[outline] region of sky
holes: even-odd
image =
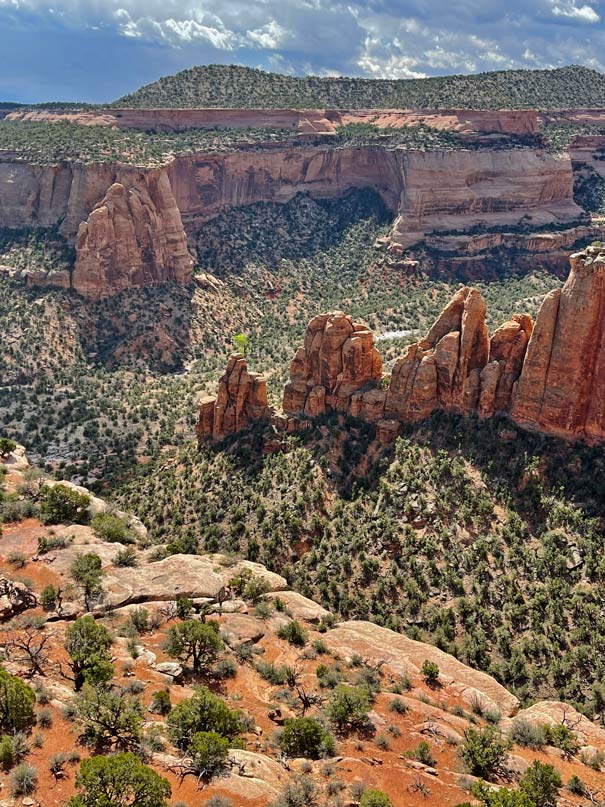
[[[28,103],[52,100],[102,102],[113,100],[142,85],[194,65],[217,63],[240,64],[295,75],[344,75],[404,78],[518,68],[543,68],[577,63],[605,71],[605,0],[361,0],[158,0],[0,0],[0,99]]]

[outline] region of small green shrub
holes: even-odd
[[[277,632],[278,637],[296,646],[304,646],[307,640],[307,634],[299,622],[293,621],[279,628]]]

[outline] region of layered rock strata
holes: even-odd
[[[438,409],[486,418],[504,412],[521,426],[568,438],[601,441],[605,438],[605,250],[595,245],[571,256],[571,272],[565,285],[546,296],[534,323],[529,315],[516,314],[489,336],[485,320],[486,304],[478,290],[464,286],[457,292],[430,329],[425,339],[408,346],[406,354],[395,362],[390,377],[382,375],[382,363],[370,330],[339,311],[313,317],[306,331],[304,343],[291,362],[290,379],[284,390],[283,409],[289,424],[333,411],[347,414],[376,424],[378,440],[388,442],[396,437],[401,423],[422,420]],[[221,379],[218,398],[202,401],[198,431],[199,439],[212,435],[216,439],[239,430],[254,420],[271,419],[277,424],[281,416],[266,407],[266,387],[259,400],[249,391],[255,388],[247,381],[239,385],[247,372],[242,356],[231,358],[226,373]]]
[[[194,109],[142,109],[112,108],[91,111],[81,110],[13,110],[6,113],[7,119],[51,123],[66,121],[82,125],[97,125],[128,129],[163,131],[183,131],[189,129],[224,127],[233,128],[261,127],[291,129],[299,132],[334,133],[339,125],[351,123],[370,123],[380,128],[425,125],[448,131],[490,133],[533,134],[538,130],[538,115],[532,110],[398,109],[367,110],[295,109],[225,109],[218,108]]]
[[[58,227],[69,243],[76,243],[78,260],[72,286],[85,295],[106,296],[124,288],[190,276],[185,248],[185,232],[194,236],[207,221],[225,208],[261,202],[287,202],[299,193],[308,193],[316,198],[336,199],[353,189],[369,188],[377,192],[397,219],[388,243],[396,254],[422,241],[429,233],[527,223],[538,226],[576,222],[582,213],[573,200],[573,176],[570,156],[529,149],[438,150],[418,151],[365,146],[337,149],[328,146],[269,145],[265,147],[174,157],[162,168],[141,168],[119,164],[79,164],[33,165],[5,152],[0,163],[0,227]],[[108,203],[121,208],[119,231],[128,230],[128,245],[121,250],[103,241],[116,222],[108,215],[96,212]],[[128,212],[113,192],[106,198],[111,187],[117,183],[127,190]],[[77,237],[83,221],[96,232]]]

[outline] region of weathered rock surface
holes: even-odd
[[[149,603],[172,602],[182,597],[216,600],[220,591],[226,589],[230,580],[246,569],[265,580],[271,591],[279,591],[288,589],[286,580],[278,574],[269,571],[262,565],[249,561],[240,561],[234,565],[224,556],[219,554],[199,555],[172,555],[160,561],[148,562],[146,551],[138,553],[138,567],[117,567],[112,564],[116,553],[125,547],[119,543],[106,543],[97,538],[89,527],[79,525],[57,526],[55,535],[71,539],[66,547],[54,550],[49,557],[51,571],[68,581],[71,567],[77,556],[87,552],[95,552],[101,559],[104,571],[103,584],[104,598],[96,610],[120,608],[132,603]]]
[[[356,653],[376,661],[383,660],[395,673],[419,675],[423,661],[427,659],[439,665],[441,684],[455,688],[464,700],[471,702],[479,696],[487,708],[493,708],[508,716],[515,714],[520,706],[517,698],[509,692],[488,674],[469,668],[452,656],[431,645],[413,640],[402,634],[397,633],[369,622],[359,621],[349,621],[340,624],[325,634],[325,640],[329,647],[343,656],[352,656]]]
[[[268,598],[274,600],[278,598],[285,606],[289,613],[291,613],[294,619],[314,623],[330,617],[330,612],[314,601],[307,598],[295,591],[280,591],[282,592],[269,593]]]
[[[544,150],[502,148],[473,150],[464,149],[420,151],[363,146],[338,149],[297,144],[277,148],[273,145],[227,152],[180,155],[168,160],[163,168],[138,168],[117,163],[32,165],[4,152],[0,166],[0,227],[58,227],[72,243],[77,237],[78,257],[72,285],[82,293],[96,298],[135,285],[146,285],[174,279],[182,283],[192,272],[182,225],[193,236],[203,223],[226,208],[265,201],[286,202],[302,191],[318,198],[338,198],[351,189],[371,188],[381,196],[387,208],[398,216],[389,242],[396,251],[422,241],[427,234],[455,230],[463,232],[475,226],[516,225],[522,220],[536,225],[576,222],[583,212],[573,201],[573,171],[569,154],[554,155]],[[535,130],[534,112],[410,111],[381,111],[310,115],[303,112],[277,111],[251,113],[271,118],[286,115],[282,125],[300,133],[330,132],[343,123],[366,121],[385,126],[429,125],[463,132],[486,131],[525,133]],[[216,125],[216,115],[228,117],[227,125],[251,125],[241,110],[134,110],[130,125],[148,128],[189,128],[193,119],[207,114],[207,125]],[[76,112],[74,122],[101,124],[108,123],[104,113]],[[68,285],[68,275],[58,273],[56,277],[31,275],[29,282]],[[107,115],[120,115],[120,125],[128,126],[126,111],[113,111]],[[127,196],[113,187],[115,183],[124,187]],[[173,124],[162,120],[163,114],[174,119]]]
[[[298,351],[291,364],[290,379],[284,390],[283,410],[287,414],[305,414],[315,416],[323,414],[329,409],[344,411],[349,409],[353,394],[365,387],[380,380],[382,376],[382,360],[375,346],[373,333],[364,325],[354,323],[351,317],[337,311],[315,316],[308,325],[304,340],[304,346]],[[363,395],[358,401],[360,409],[363,408]]]
[[[258,373],[250,372],[243,354],[237,353],[231,355],[224,373],[219,380],[217,397],[205,396],[200,403],[199,416],[196,432],[199,442],[209,437],[219,440],[230,434],[234,434],[255,422],[266,420],[270,417],[271,411],[268,405],[266,378]]]
[[[547,295],[538,314],[514,397],[512,417],[521,425],[565,437],[602,440],[605,434],[605,254],[597,247],[590,247],[571,256],[571,272],[564,286]]]
[[[221,621],[220,632],[226,643],[232,647],[244,643],[256,643],[264,636],[267,630],[265,625],[261,620],[246,614],[230,614]]]
[[[473,151],[457,150],[449,153],[437,151],[407,152],[402,158],[405,180],[396,221],[391,236],[392,244],[404,249],[423,239],[427,233],[443,231],[465,231],[478,224],[486,226],[513,224],[528,216],[534,226],[576,220],[582,212],[573,201],[573,174],[569,154],[554,155],[532,150],[485,150]]]
[[[480,392],[480,374],[487,361],[489,353],[488,331],[485,322],[486,305],[479,291],[465,287],[457,292],[430,330],[425,340],[409,348],[406,356],[395,364],[386,398],[385,412],[388,417],[406,421],[424,418],[437,408],[452,409],[465,413],[476,411]]]
[[[523,720],[539,725],[555,725],[563,723],[576,734],[581,743],[594,745],[602,749],[605,745],[605,729],[587,718],[570,705],[559,701],[539,701],[527,708],[519,711],[516,719]]]
[[[76,263],[73,275],[73,287],[87,297],[100,298],[127,288],[156,285],[171,279],[184,284],[190,279],[193,263],[187,247],[187,240],[167,175],[164,171],[145,174],[139,185],[127,187],[117,182],[111,185],[101,202],[96,205],[85,222],[80,223],[76,240]]]

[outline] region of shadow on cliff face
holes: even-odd
[[[82,323],[80,335],[90,360],[111,369],[120,366],[136,366],[163,373],[182,372],[189,346],[191,325],[193,319],[192,288],[170,283],[156,287],[123,291],[114,297],[86,305],[88,320]]]
[[[299,194],[286,203],[263,202],[227,210],[203,225],[197,235],[197,255],[199,264],[206,270],[220,277],[243,271],[248,264],[260,263],[270,269],[275,269],[281,260],[296,260],[310,258],[338,243],[347,229],[357,222],[371,219],[379,226],[393,219],[377,192],[369,189],[351,191],[341,198],[330,200],[316,200],[305,194]]]

